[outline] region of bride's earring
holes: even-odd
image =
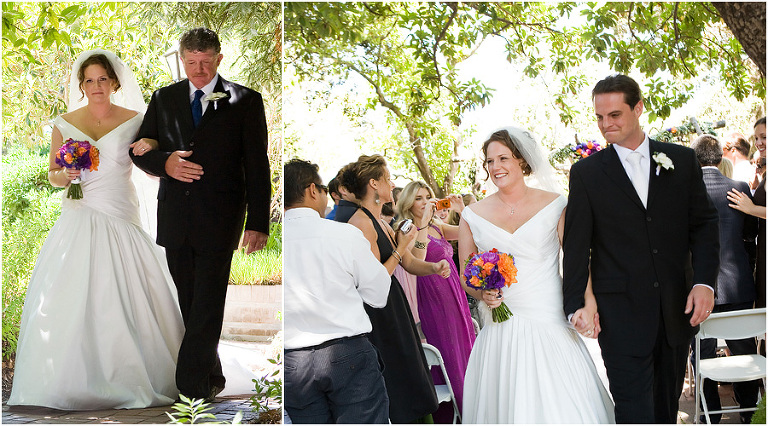
[[[375,202],[376,204],[380,204],[381,203],[379,194],[377,190],[376,189],[375,196]]]

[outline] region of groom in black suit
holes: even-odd
[[[225,382],[217,352],[233,250],[237,249],[244,222],[243,245],[248,253],[264,248],[268,235],[271,188],[267,146],[267,127],[261,94],[225,80],[216,71],[223,57],[218,36],[214,31],[198,27],[185,33],[180,40],[180,53],[188,79],[157,90],[153,95],[137,137],[156,141],[158,148],[140,156],[130,155],[135,164],[147,173],[160,177],[158,197],[158,228],[157,243],[165,248],[168,265],[178,291],[180,307],[186,330],[179,353],[176,375],[177,388],[188,397],[211,399],[224,388]]]
[[[615,405],[616,421],[620,423],[676,423],[679,397],[682,390],[688,346],[700,323],[705,320],[713,308],[719,258],[717,211],[708,197],[694,152],[682,146],[649,140],[638,123],[643,110],[642,94],[636,82],[625,75],[613,75],[597,83],[592,93],[598,126],[610,147],[574,164],[570,173],[570,191],[565,220],[564,247],[564,311],[566,315],[579,313],[584,305],[584,294],[590,272],[602,330],[598,337]]]

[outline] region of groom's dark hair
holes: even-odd
[[[304,199],[305,189],[313,183],[317,185],[321,185],[321,178],[319,175],[319,166],[304,160],[294,158],[284,165],[284,202],[286,209],[300,204]]]
[[[694,151],[701,166],[717,166],[722,160],[723,155],[722,146],[718,139],[711,135],[705,134],[698,137],[691,143],[691,147]]]
[[[179,43],[179,52],[183,57],[185,51],[194,52],[198,51],[203,52],[213,48],[217,54],[221,52],[221,45],[217,33],[209,29],[200,27],[192,29],[183,34]]]
[[[592,90],[592,99],[594,100],[595,96],[599,94],[614,93],[623,93],[625,102],[633,109],[639,101],[643,100],[641,91],[637,82],[628,76],[620,74],[614,74],[598,82]]]

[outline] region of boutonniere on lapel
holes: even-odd
[[[212,92],[204,97],[203,100],[207,101],[211,102],[210,101],[214,102],[214,110],[216,110],[218,101],[224,99],[229,98],[230,94],[223,92]]]
[[[655,152],[652,156],[653,160],[657,163],[656,172],[657,177],[660,172],[661,168],[664,168],[666,170],[674,170],[674,165],[672,161],[665,153],[661,152]]]

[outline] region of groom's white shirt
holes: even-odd
[[[645,178],[644,182],[647,188],[650,177],[650,145],[648,136],[644,132],[644,140],[634,151],[640,153],[643,157],[641,161],[641,168]],[[617,144],[613,144],[613,145],[628,176],[631,176],[632,165],[627,160],[628,155],[633,151]]]
[[[202,113],[204,114],[208,105],[211,102],[204,99],[206,96],[212,93],[219,79],[219,74],[217,73],[215,77],[206,85],[199,89],[204,92],[204,96],[201,100],[202,109]],[[189,80],[189,98],[190,105],[194,98],[194,94],[198,89]]]

